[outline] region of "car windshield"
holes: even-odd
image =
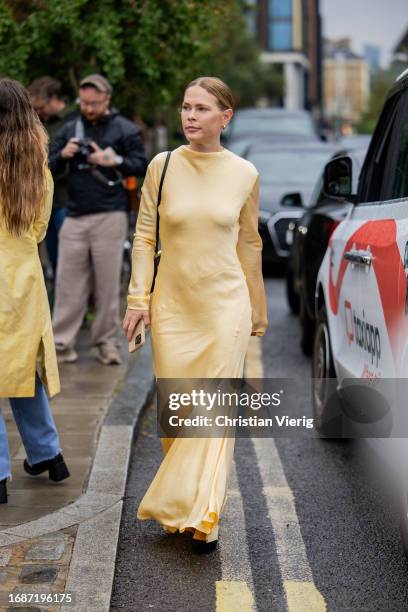
[[[247,158],[255,165],[260,175],[261,182],[268,183],[283,183],[293,185],[309,184],[314,185],[318,178],[324,166],[331,156],[331,152],[320,150],[315,150],[306,149],[302,150],[284,151],[285,150],[255,152]]]
[[[307,116],[281,116],[269,117],[255,116],[253,117],[237,115],[231,127],[231,138],[238,138],[242,135],[261,136],[271,136],[279,134],[297,135],[311,137],[316,137],[316,133],[314,127],[312,119]]]

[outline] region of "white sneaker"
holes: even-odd
[[[101,345],[97,347],[98,353],[97,359],[105,365],[119,365],[122,363],[122,359],[117,348],[113,345]]]
[[[70,348],[60,349],[57,348],[56,351],[57,359],[58,363],[72,363],[76,362],[78,358],[78,354],[77,353],[74,349]]]

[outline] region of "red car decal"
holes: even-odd
[[[329,297],[331,310],[335,316],[338,312],[340,293],[345,273],[350,262],[344,259],[344,253],[354,246],[358,249],[366,249],[369,245],[373,256],[372,266],[375,274],[380,295],[382,308],[392,349],[396,363],[399,363],[400,353],[404,343],[397,342],[400,336],[406,337],[408,330],[408,317],[404,317],[407,281],[396,238],[396,222],[392,218],[387,220],[369,221],[356,230],[347,241],[343,252],[336,283],[333,282],[331,265],[329,265]]]

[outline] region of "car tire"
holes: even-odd
[[[301,337],[300,344],[302,352],[306,356],[311,356],[313,352],[313,347],[315,328],[315,321],[309,315],[303,298],[301,296],[300,301],[300,311],[299,313],[301,329]]]
[[[294,315],[298,315],[300,310],[300,299],[298,295],[295,291],[293,279],[293,273],[290,265],[287,265],[286,272],[286,290],[287,300],[290,310]]]
[[[342,416],[341,403],[337,387],[337,382],[332,353],[326,308],[323,304],[318,314],[314,338],[312,361],[312,398],[315,428],[323,437],[336,438],[342,438]]]

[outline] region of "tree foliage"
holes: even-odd
[[[231,10],[232,16],[212,42],[212,52],[208,54],[206,73],[217,75],[228,83],[234,92],[237,103],[241,106],[254,106],[261,96],[270,104],[276,104],[283,91],[283,79],[274,65],[261,62],[259,58],[260,50],[253,36],[245,29],[244,12],[245,8],[236,3],[235,10]]]
[[[68,90],[75,96],[80,79],[91,72],[101,72],[109,78],[115,88],[115,101],[124,111],[148,113],[153,110],[166,107],[177,99],[184,84],[203,72],[216,74],[225,78],[251,102],[266,88],[279,89],[279,82],[269,78],[260,62],[257,48],[246,32],[241,13],[241,3],[236,0],[121,0],[6,0],[0,0],[0,74],[16,78],[26,84],[36,77],[48,74],[60,79]]]
[[[359,127],[359,131],[363,133],[371,133],[373,132],[380,114],[385,102],[388,92],[399,72],[397,65],[393,65],[385,70],[381,70],[374,74],[372,78],[371,85],[370,96],[367,110],[363,115]]]

